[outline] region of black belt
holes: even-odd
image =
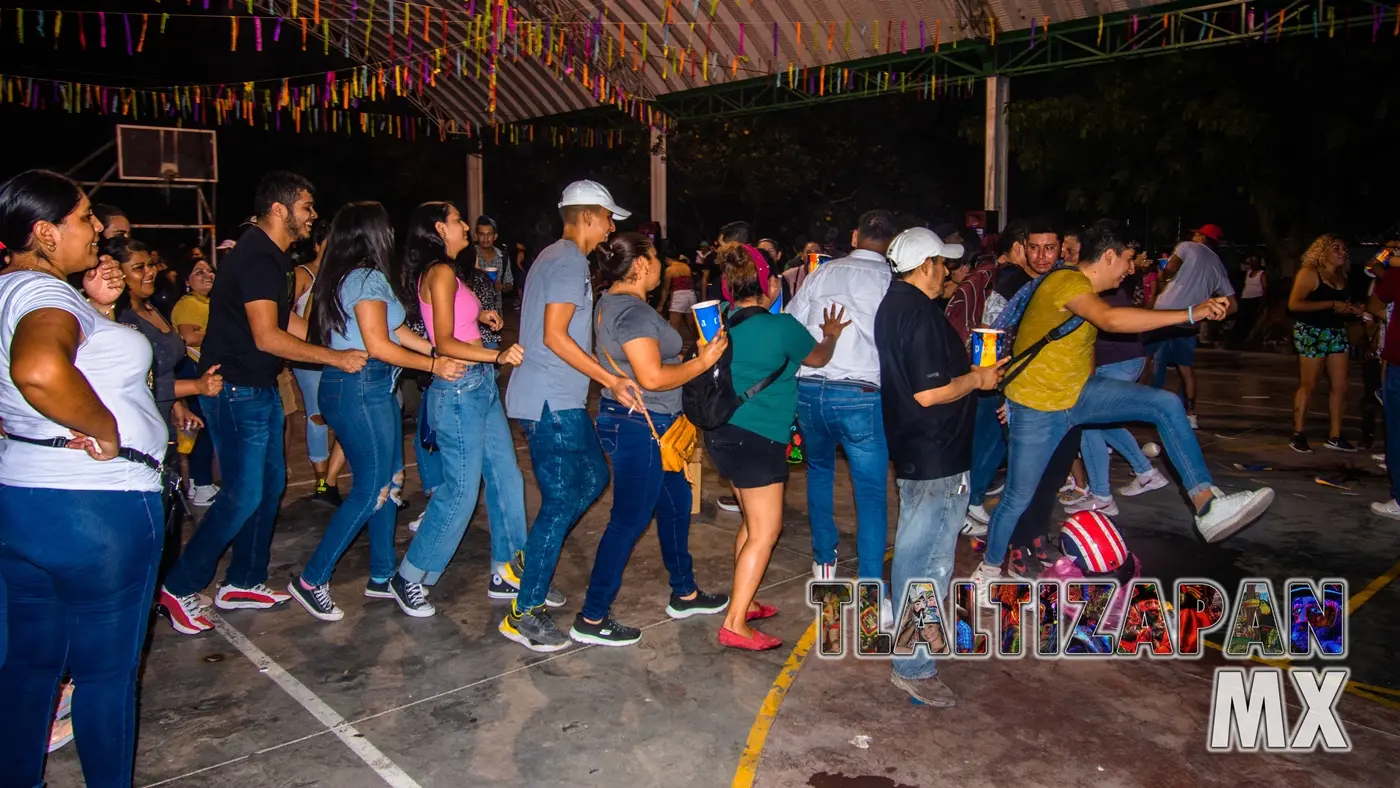
[[[862,381],[854,380],[833,380],[817,377],[800,377],[797,381],[816,383],[825,386],[834,386],[857,389],[864,393],[877,393],[881,390],[879,386]]]
[[[127,447],[120,447],[117,456],[124,459],[141,464],[159,473],[162,469],[162,463],[150,456],[138,450]],[[5,433],[8,439],[28,444],[58,448],[69,448],[70,439],[60,438],[38,439],[21,436],[10,433]]]

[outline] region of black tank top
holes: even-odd
[[[1295,313],[1297,321],[1318,328],[1342,328],[1344,324],[1344,316],[1332,310],[1300,312]],[[1347,301],[1347,295],[1346,290],[1332,287],[1320,278],[1318,286],[1305,297],[1304,301],[1317,302]]]

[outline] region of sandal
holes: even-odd
[[[718,642],[724,646],[743,650],[762,651],[774,649],[782,645],[781,640],[754,629],[752,638],[745,638],[722,626],[718,634]]]

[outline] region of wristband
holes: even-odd
[[[430,371],[429,369],[430,374],[435,375],[435,368],[436,358],[434,355],[430,364]]]
[[[1188,306],[1188,323],[1193,324],[1195,323],[1193,311],[1194,307],[1192,306]]]
[[[493,363],[499,366],[500,362],[500,359],[504,351],[502,350],[497,352],[498,353]]]

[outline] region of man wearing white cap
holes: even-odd
[[[995,389],[1002,366],[972,367],[960,336],[946,318],[937,301],[948,274],[946,260],[962,257],[962,246],[943,243],[933,231],[916,226],[897,235],[887,250],[895,277],[878,308],[874,323],[874,339],[879,357],[884,430],[898,485],[900,505],[891,576],[894,607],[899,616],[896,632],[919,625],[906,613],[922,595],[926,606],[936,599],[939,611],[948,591],[957,540],[968,506],[968,484],[976,403],[972,392]],[[952,692],[938,677],[933,656],[915,644],[911,655],[895,658],[891,680],[895,685],[926,705],[948,707],[956,703]]]
[[[536,651],[558,651],[570,643],[569,637],[559,630],[544,607],[565,536],[607,486],[609,474],[593,422],[586,408],[590,378],[610,390],[621,405],[641,407],[641,390],[633,380],[613,375],[601,366],[591,353],[593,293],[587,256],[615,230],[613,221],[625,219],[631,214],[616,205],[607,188],[586,179],[568,185],[559,204],[564,225],[563,238],[541,251],[530,268],[522,302],[519,344],[524,348],[525,358],[509,380],[505,402],[508,417],[518,420],[528,442],[534,475],[541,492],[541,505],[529,533],[521,561],[512,561],[512,567],[522,565],[515,602],[498,628],[504,636]]]

